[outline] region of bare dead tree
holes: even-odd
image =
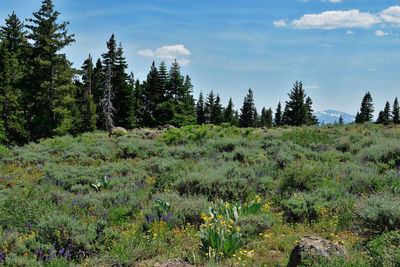
[[[105,119],[105,123],[106,129],[109,133],[114,126],[114,120],[113,122],[115,109],[113,106],[112,102],[113,96],[111,80],[112,76],[111,66],[109,65],[107,69],[107,73],[106,82],[104,90],[104,96],[101,102]]]

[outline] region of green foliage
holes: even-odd
[[[101,190],[105,190],[109,188],[110,183],[109,182],[109,175],[106,175],[100,180],[101,181],[95,184],[90,184],[91,188],[95,190],[97,192]]]
[[[400,233],[395,231],[390,231],[383,234],[372,241],[368,242],[367,246],[372,260],[372,264],[375,266],[396,266],[400,261],[400,246],[399,248],[400,240]]]
[[[260,214],[249,214],[248,216],[242,217],[238,217],[240,218],[236,221],[236,225],[241,229],[242,238],[247,239],[253,238],[269,229],[270,228],[274,225],[275,221],[271,214],[269,213],[262,213]]]
[[[364,205],[360,205],[357,209],[357,214],[359,218],[357,221],[357,226],[363,230],[365,229],[368,233],[381,233],[388,230],[398,230],[400,226],[400,207],[394,203],[399,203],[400,199],[399,196],[396,196],[390,193],[381,193],[383,194],[374,195],[369,198]]]
[[[289,192],[300,191],[308,191],[313,189],[317,187],[321,183],[323,171],[319,166],[315,164],[311,165],[307,163],[303,160],[298,160],[300,161],[295,161],[289,166],[284,170],[282,178],[280,182],[280,187],[284,190]]]

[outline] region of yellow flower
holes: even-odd
[[[228,203],[226,203],[225,206],[227,208],[229,208],[230,204]]]
[[[238,226],[236,229],[239,233],[240,229]]]

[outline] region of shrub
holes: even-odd
[[[372,195],[366,202],[366,203],[357,207],[357,214],[360,220],[356,220],[359,228],[367,230],[367,232],[372,233],[381,233],[387,230],[396,230],[400,229],[400,205],[397,204],[400,203],[400,196],[396,196],[390,193],[383,193],[376,195]]]
[[[281,180],[280,186],[282,190],[287,190],[288,192],[299,191],[308,191],[314,188],[321,183],[322,173],[322,169],[318,166],[309,164],[303,160],[301,161],[296,161],[291,164],[291,166],[287,167],[284,171]]]
[[[239,217],[237,221],[236,220],[236,225],[241,229],[241,233],[243,237],[243,238],[248,239],[254,237],[260,233],[261,233],[273,226],[273,225],[275,221],[273,217],[272,217],[270,213],[263,213],[259,214],[251,214],[247,216],[243,217]]]
[[[374,266],[397,266],[400,262],[400,233],[395,231],[391,231],[383,234],[377,238],[369,242],[367,246],[370,255]]]

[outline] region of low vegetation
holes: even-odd
[[[306,235],[313,235],[328,239],[347,248],[349,254],[348,258],[315,259],[314,264],[326,266],[397,266],[400,254],[400,127],[368,124],[362,125],[260,129],[243,129],[225,125],[188,126],[157,132],[159,137],[150,139],[146,129],[134,130],[127,134],[109,137],[105,132],[88,133],[77,137],[56,137],[10,149],[0,148],[0,265],[11,266],[115,266],[149,265],[170,259],[180,259],[198,266],[273,266],[286,265],[297,240]]]

